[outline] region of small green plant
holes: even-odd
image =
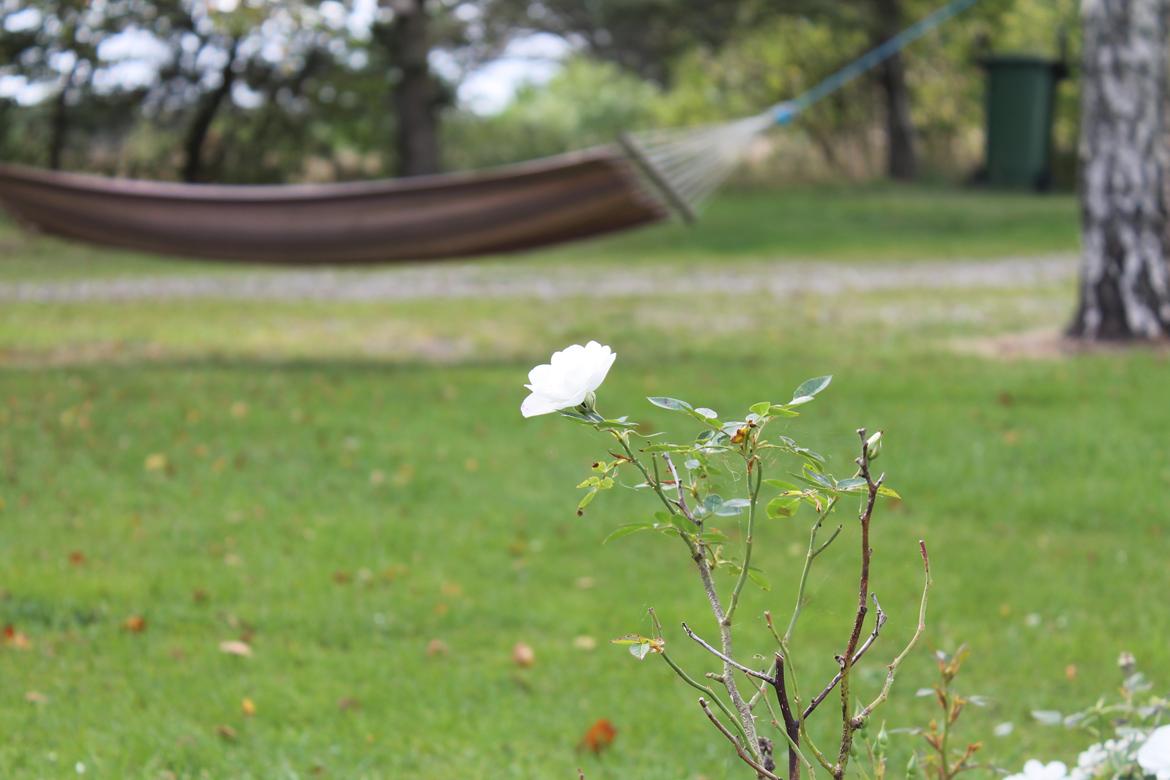
[[[917,542],[925,576],[916,629],[908,644],[887,665],[884,684],[866,704],[854,686],[854,670],[877,641],[887,618],[871,587],[871,525],[879,498],[898,496],[871,467],[881,449],[883,435],[858,429],[859,452],[853,473],[839,478],[828,471],[825,458],[775,430],[776,422],[794,418],[830,384],[831,376],[817,377],[800,384],[787,402],[761,401],[730,417],[673,397],[649,397],[650,404],[674,413],[698,429],[695,435],[677,443],[644,433],[627,417],[607,417],[598,410],[596,393],[617,356],[607,347],[593,342],[568,347],[529,373],[529,394],[520,410],[527,417],[555,412],[608,438],[607,457],[592,463],[592,473],[577,486],[586,491],[576,507],[579,515],[601,494],[632,476],[629,486],[652,497],[658,506],[651,519],[618,527],[605,541],[643,532],[676,539],[692,562],[713,619],[718,638],[711,642],[685,622],[681,631],[718,661],[718,671],[697,676],[683,669],[670,655],[664,629],[651,608],[652,635],[629,634],[614,641],[640,659],[657,655],[684,682],[701,693],[697,706],[758,779],[778,780],[774,740],[760,731],[771,726],[787,752],[786,778],[797,780],[803,768],[811,778],[820,771],[840,780],[857,748],[855,738],[890,694],[897,671],[922,635],[931,580],[926,543]],[[793,635],[806,601],[805,589],[812,565],[843,532],[845,521],[826,531],[835,510],[844,502],[857,502],[855,528],[860,549],[856,610],[844,631],[834,676],[820,685],[800,684]],[[789,620],[781,631],[768,611],[762,615],[775,643],[763,657],[770,660],[763,670],[744,664],[735,650],[734,630],[743,591],[749,581],[767,589],[767,577],[753,562],[755,546],[763,543],[762,523],[795,517],[803,507],[811,511],[807,549]],[[806,724],[835,690],[838,698],[839,735],[834,746],[821,748],[811,738]],[[724,531],[731,522],[743,533],[737,541]],[[717,584],[719,572],[731,574],[730,586]]]
[[[962,749],[954,745],[954,729],[968,704],[980,705],[982,701],[979,697],[962,695],[954,688],[954,681],[969,653],[967,646],[961,646],[957,651],[949,655],[941,651],[935,653],[939,677],[933,687],[920,690],[918,695],[933,698],[938,706],[938,715],[930,720],[925,728],[916,731],[925,741],[929,749],[922,755],[916,754],[912,760],[912,768],[917,767],[917,775],[934,780],[950,780],[966,772],[987,767],[973,763],[973,759],[983,746],[981,742],[967,743]]]

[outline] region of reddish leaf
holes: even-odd
[[[616,737],[617,731],[611,722],[605,718],[601,718],[594,723],[585,733],[578,745],[578,750],[588,750],[596,754],[600,753],[611,745]]]

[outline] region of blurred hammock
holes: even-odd
[[[171,255],[276,264],[355,264],[471,256],[528,249],[614,232],[666,219],[673,213],[690,222],[699,207],[729,175],[751,139],[771,126],[787,124],[809,107],[979,0],[955,0],[836,72],[794,100],[778,104],[755,116],[710,126],[624,135],[617,144],[484,171],[354,183],[256,186],[202,185],[117,179],[0,164],[0,204],[20,222],[42,231],[88,242]]]

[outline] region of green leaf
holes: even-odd
[[[750,500],[745,498],[735,498],[724,501],[712,509],[713,514],[720,516],[733,516],[741,514],[743,510],[751,505]]]
[[[749,411],[759,416],[767,414],[772,406],[773,403],[766,401],[756,403],[749,407]]]
[[[667,397],[646,397],[649,402],[658,407],[674,411],[690,411],[694,408],[688,403],[678,399]]]
[[[802,404],[806,402],[829,386],[832,379],[832,375],[827,375],[806,380],[797,387],[793,394],[793,400],[790,405],[800,399],[808,399],[800,401]]]
[[[664,443],[650,445],[641,449],[641,452],[646,453],[681,452],[686,452],[691,450],[692,446],[688,445]]]
[[[882,496],[901,500],[902,497],[892,488],[881,484],[878,489],[878,494]]]
[[[625,537],[641,531],[652,530],[656,527],[654,523],[638,523],[620,526],[616,529],[606,536],[602,542],[603,546],[611,541]]]
[[[599,488],[593,487],[586,493],[579,503],[577,508],[577,512],[579,515],[583,513],[584,509],[589,505],[596,496]]]
[[[821,472],[818,464],[808,463],[806,462],[803,467],[802,479],[816,486],[830,488],[834,488],[834,482],[831,477]]]
[[[795,512],[795,508],[799,505],[800,499],[799,497],[778,496],[770,500],[766,506],[766,513],[769,518],[791,517]]]
[[[727,543],[731,541],[729,537],[720,530],[715,528],[708,528],[697,538],[702,542],[708,544],[718,544]]]
[[[749,567],[747,574],[748,578],[756,585],[765,591],[770,591],[771,587],[769,580],[757,569],[753,567]]]
[[[856,477],[838,481],[836,484],[836,490],[843,492],[856,492],[868,487],[868,484],[864,478]]]
[[[782,480],[769,478],[763,480],[763,484],[784,490],[788,490],[800,492],[802,490],[797,485]]]
[[[603,430],[634,430],[638,428],[638,424],[629,422],[624,419],[616,419],[612,420],[602,420],[595,422],[596,427]]]
[[[776,417],[795,417],[799,416],[799,412],[792,410],[785,405],[775,404],[770,406],[767,412],[770,415]]]

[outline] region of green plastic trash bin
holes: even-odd
[[[1037,56],[1019,55],[1001,55],[984,58],[981,63],[987,74],[986,101],[986,160],[984,179],[991,187],[1049,189],[1052,179],[1053,118],[1057,83],[1067,75],[1067,68],[1063,62]]]

